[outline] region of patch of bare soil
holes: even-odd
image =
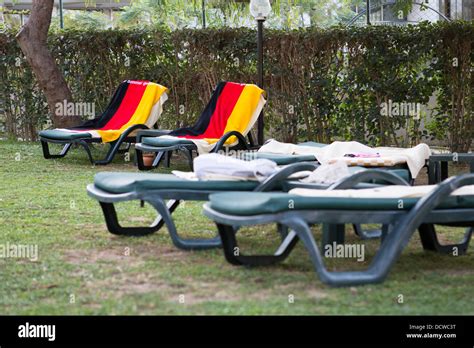
[[[136,294],[157,293],[170,303],[180,303],[180,296],[184,294],[184,305],[193,305],[213,301],[235,302],[246,299],[262,301],[280,295],[286,299],[290,294],[299,295],[317,300],[325,298],[329,295],[326,291],[314,288],[311,284],[283,284],[268,288],[264,286],[260,289],[249,294],[240,290],[241,285],[231,280],[219,281],[203,281],[195,277],[187,277],[181,282],[172,283],[162,278],[157,270],[147,269],[129,271],[129,268],[140,267],[147,259],[159,257],[162,261],[183,262],[190,254],[170,246],[153,244],[134,247],[130,250],[128,255],[123,247],[111,247],[106,249],[76,250],[67,250],[63,252],[64,261],[77,266],[77,270],[72,276],[82,278],[84,289],[91,293],[95,293],[101,297],[108,297],[119,298]],[[80,267],[97,263],[106,263],[111,275],[104,279],[96,279],[87,268]]]
[[[238,301],[242,299],[242,294],[238,291],[239,285],[234,282],[225,280],[225,284],[218,282],[207,282],[190,277],[187,277],[184,284],[178,288],[175,287],[172,292],[168,292],[166,299],[169,302],[173,302],[180,303],[181,300],[184,305],[193,305],[211,301]]]
[[[135,273],[126,273],[123,272],[116,274],[112,277],[105,279],[87,281],[85,285],[92,291],[102,291],[106,290],[108,294],[112,294],[113,298],[119,298],[130,295],[137,294],[142,294],[155,292],[160,293],[166,293],[173,290],[173,287],[157,277],[157,276],[149,272]]]
[[[169,246],[161,246],[156,244],[152,246],[146,246],[134,247],[129,249],[121,247],[111,247],[106,249],[76,250],[67,250],[63,252],[63,257],[65,261],[78,267],[72,276],[82,278],[84,288],[89,292],[97,294],[107,292],[103,296],[118,298],[133,294],[141,294],[153,292],[166,293],[179,293],[178,287],[168,283],[160,277],[158,273],[152,269],[147,269],[143,266],[143,271],[129,271],[130,268],[134,268],[142,266],[147,259],[160,257],[160,259],[174,260],[176,261],[181,260],[185,257],[185,252]],[[91,272],[81,266],[96,264],[99,263],[106,263],[111,272],[111,276],[104,279],[96,279]]]
[[[238,283],[226,280],[225,284],[219,283],[202,282],[192,278],[187,278],[186,286],[177,293],[174,293],[166,299],[170,302],[175,302],[179,301],[179,295],[184,295],[184,303],[188,305],[193,305],[211,301],[218,301],[235,302],[245,300],[252,300],[263,301],[280,296],[282,301],[286,301],[291,294],[297,298],[300,296],[311,299],[318,300],[326,298],[330,295],[326,290],[315,288],[309,284],[298,283],[278,285],[270,288],[263,288],[251,293],[242,292]]]
[[[101,261],[108,262],[122,262],[126,260],[130,260],[131,256],[127,256],[124,249],[111,248],[111,249],[98,250],[94,249],[88,250],[68,250],[63,253],[64,258],[68,263],[80,265],[87,264],[94,264]]]
[[[447,269],[449,270],[445,270],[446,274],[449,274],[450,278],[452,276],[465,276],[474,275],[474,270],[460,269],[459,270],[455,269]]]
[[[84,250],[85,249],[67,250],[62,253],[66,262],[73,264],[94,264],[98,262],[105,262],[121,264],[125,261],[128,264],[136,264],[151,258],[155,259],[158,257],[162,259],[174,261],[183,260],[186,256],[187,253],[172,246],[156,244],[148,245],[128,247],[112,247],[100,250],[96,249]]]

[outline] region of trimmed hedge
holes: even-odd
[[[434,139],[456,151],[467,151],[471,146],[474,134],[474,22],[441,22],[402,27],[390,26],[313,28],[288,32],[271,30],[266,31],[265,53],[266,87],[269,97],[265,115],[267,135],[285,141],[311,140],[326,142],[338,139],[360,140],[373,145],[412,145],[427,138]],[[96,111],[102,110],[119,82],[125,79],[149,79],[160,83],[172,89],[159,127],[173,128],[193,123],[207,101],[214,85],[221,80],[256,82],[256,36],[254,30],[238,29],[164,31],[150,30],[65,31],[50,36],[49,43],[77,102],[96,102]],[[3,101],[5,131],[10,135],[34,140],[38,129],[44,128],[48,120],[48,111],[44,99],[14,39],[14,33],[0,34],[0,74],[2,80],[0,97]],[[382,105],[391,101],[397,103],[420,103],[427,107],[419,119],[405,115],[386,115],[381,112]],[[438,103],[428,104],[434,94]]]

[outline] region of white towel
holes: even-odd
[[[322,164],[307,177],[300,180],[301,182],[308,183],[327,184],[331,184],[351,175],[351,174],[346,163],[342,161],[336,161],[335,163],[327,164]]]
[[[230,177],[243,178],[249,180],[258,180],[262,181],[277,171],[278,171],[278,167],[275,162],[265,159],[259,159],[251,161],[246,161],[231,157],[218,154],[206,154],[198,156],[194,160],[194,171],[198,179],[203,180],[216,179],[216,177]]]
[[[282,154],[290,154],[305,155],[312,154],[322,164],[331,163],[335,161],[342,160],[351,165],[364,165],[364,162],[371,163],[376,162],[380,165],[392,165],[398,163],[406,163],[410,171],[412,177],[415,178],[431,154],[428,145],[422,143],[412,148],[396,148],[380,147],[372,148],[356,141],[344,142],[337,141],[321,148],[282,143],[275,140],[271,140],[260,148],[258,152],[266,152]],[[358,162],[354,164],[354,158],[343,156],[351,153],[363,153],[374,154],[378,153],[381,157],[373,158],[357,158]]]
[[[438,186],[436,185],[404,186],[400,185],[388,185],[388,186],[366,189],[329,190],[321,190],[297,188],[289,191],[289,193],[303,196],[316,197],[330,197],[353,198],[392,198],[397,199],[422,197],[428,194]],[[451,195],[474,195],[474,185],[467,185],[469,186],[464,186],[454,191]]]

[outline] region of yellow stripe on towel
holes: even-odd
[[[262,109],[258,106],[262,99],[263,90],[257,86],[249,84],[245,86],[231,114],[228,119],[224,133],[225,134],[231,131],[237,131],[241,133],[245,136],[250,130],[249,124],[253,125],[261,110]],[[238,140],[233,136],[226,141],[226,145],[233,144]],[[220,139],[214,139],[206,138],[205,140],[210,144],[216,143]]]
[[[128,122],[119,129],[117,130],[111,130],[97,131],[101,137],[103,142],[111,142],[117,140],[121,135],[124,132],[130,127],[137,124],[146,124],[146,123],[155,104],[159,101],[163,94],[163,93],[167,92],[167,88],[158,84],[154,83],[149,83],[147,86],[138,106],[134,113]]]

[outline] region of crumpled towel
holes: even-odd
[[[201,155],[194,159],[194,173],[189,173],[177,171],[171,172],[175,175],[186,180],[235,180],[239,181],[246,180],[255,180],[262,181],[264,180],[279,170],[278,166],[275,162],[265,159],[259,159],[251,161],[247,161],[223,155],[213,153]]]
[[[320,148],[283,143],[273,140],[272,139],[259,149],[259,152],[265,152],[281,154],[314,155],[317,160],[322,164],[324,164],[341,159],[347,162],[353,159],[350,157],[344,157],[345,154],[352,153],[379,154],[378,159],[382,160],[387,159],[402,163],[406,163],[413,178],[416,178],[418,174],[431,154],[430,148],[426,144],[421,143],[412,148],[402,148],[380,147],[372,148],[360,143],[353,141],[346,142],[336,141],[324,147]]]
[[[340,160],[330,164],[323,164],[321,165],[305,178],[304,178],[299,181],[306,183],[331,184],[351,175],[352,174],[349,170],[347,164],[343,161]]]

